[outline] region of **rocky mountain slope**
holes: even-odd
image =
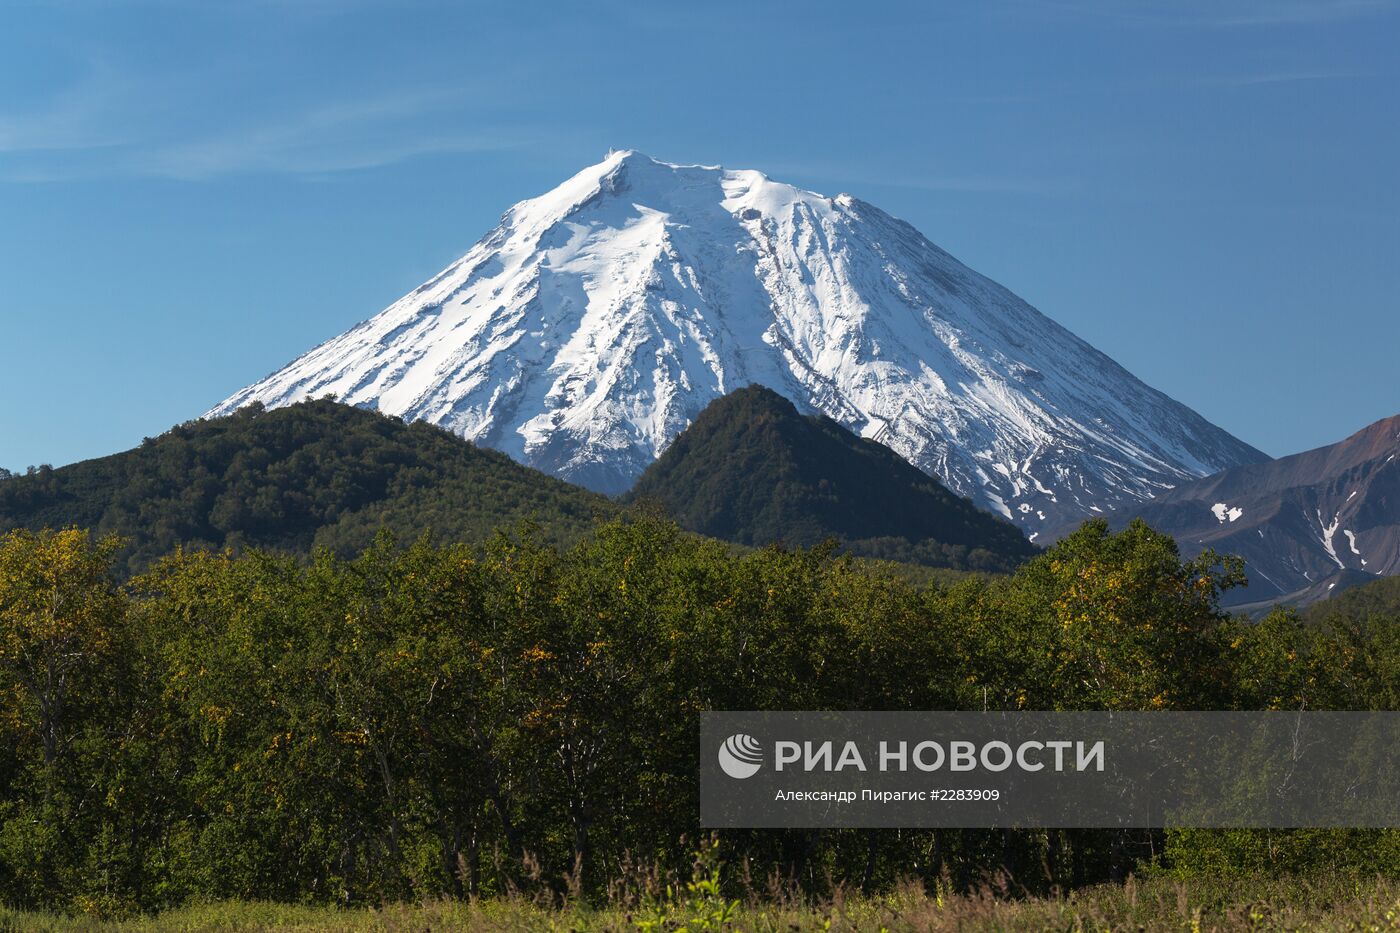
[[[1265,463],[1237,467],[1163,493],[1155,500],[1130,511],[1158,529],[1174,535],[1188,553],[1208,547],[1245,557],[1251,586],[1231,596],[1252,602],[1285,598],[1308,603],[1367,576],[1400,574],[1400,415],[1374,423],[1339,443]]]

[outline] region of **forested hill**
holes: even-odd
[[[685,529],[751,546],[778,542],[806,547],[833,536],[852,554],[938,567],[995,571],[1008,570],[1037,552],[1014,525],[979,509],[884,446],[855,435],[827,417],[801,415],[789,401],[762,386],[750,386],[713,401],[640,478],[628,498],[659,501]]]
[[[362,549],[382,526],[410,539],[428,531],[445,540],[476,540],[500,526],[530,519],[539,523],[545,538],[564,543],[590,528],[596,515],[615,510],[609,500],[516,463],[503,454],[478,447],[427,423],[411,423],[326,400],[315,400],[272,411],[252,405],[227,418],[188,422],[123,453],[0,481],[0,529],[78,526],[121,535],[131,540],[121,559],[128,571],[138,570],[181,544],[216,548],[250,546],[300,552],[322,544],[345,554]]]
[[[1380,578],[1348,589],[1329,599],[1317,602],[1308,607],[1303,614],[1305,620],[1315,623],[1328,623],[1337,622],[1364,623],[1373,621],[1395,632],[1396,619],[1400,619],[1400,575]]]

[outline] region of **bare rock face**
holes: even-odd
[[[1262,602],[1281,600],[1303,604],[1315,601],[1365,579],[1400,573],[1400,415],[1376,422],[1339,443],[1265,463],[1237,467],[1176,488],[1130,512],[1175,537],[1187,554],[1208,548],[1245,557],[1251,586],[1228,595],[1235,601]]]

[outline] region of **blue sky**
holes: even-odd
[[[989,1],[978,3],[432,3],[413,0],[8,0],[0,8],[0,465],[59,464],[128,448],[207,407],[397,298],[466,250],[513,201],[540,193],[613,148],[636,148],[661,159],[751,168],[829,194],[847,190],[907,219],[956,256],[1011,288],[1150,383],[1275,456],[1331,442],[1400,408],[1400,0]]]

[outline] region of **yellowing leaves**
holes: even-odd
[[[233,712],[231,708],[211,704],[200,707],[200,715],[209,722],[218,725],[224,725],[229,719]]]

